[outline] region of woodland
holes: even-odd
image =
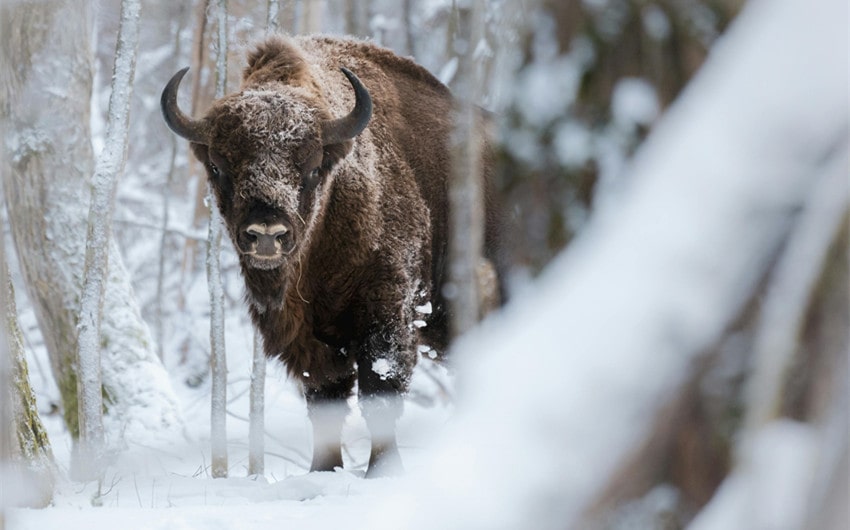
[[[456,529],[843,529],[850,524],[850,123],[850,9],[842,0],[247,0],[0,0],[0,286],[0,530],[60,528],[112,529],[317,528]],[[266,35],[321,33],[368,40],[423,65],[456,95],[451,256],[457,279],[455,336],[446,359],[434,360],[423,347],[398,428],[406,472],[398,478],[364,479],[369,439],[354,396],[343,432],[345,470],[310,473],[311,432],[301,391],[278,361],[265,359],[249,316],[237,256],[211,200],[206,174],[184,140],[171,133],[160,114],[160,93],[175,71],[190,66],[179,97],[180,108],[198,117],[218,98],[238,90],[247,52]],[[498,198],[506,206],[507,302],[480,322],[474,268],[480,257],[482,222],[473,110],[479,106],[490,116]]]

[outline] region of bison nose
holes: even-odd
[[[263,257],[273,257],[283,253],[288,253],[292,247],[291,243],[292,237],[290,229],[286,226],[282,224],[267,225],[264,223],[260,224],[251,224],[245,229],[245,233],[250,244],[252,250],[255,255]]]

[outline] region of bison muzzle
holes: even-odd
[[[347,410],[345,403],[357,382],[359,403],[373,440],[367,476],[391,473],[402,468],[394,430],[421,344],[440,352],[447,346],[448,308],[442,292],[447,266],[447,185],[450,168],[451,96],[447,88],[420,66],[372,44],[349,39],[273,36],[250,51],[240,90],[215,101],[201,119],[188,116],[177,107],[177,89],[188,68],[178,72],[165,87],[161,101],[164,118],[171,131],[188,140],[197,159],[204,165],[219,208],[239,258],[251,318],[263,337],[266,355],[281,359],[303,388],[314,433],[314,449],[311,470],[331,470],[342,465],[340,433]],[[486,241],[487,257],[496,262],[497,225],[488,184]],[[490,166],[488,156],[483,179],[489,184]],[[430,315],[415,311],[430,303]],[[427,326],[414,322],[427,317]]]

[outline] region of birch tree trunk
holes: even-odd
[[[211,345],[211,442],[212,476],[217,479],[227,477],[228,467],[226,423],[227,387],[227,373],[224,328],[224,295],[221,276],[220,261],[222,230],[222,221],[215,200],[215,196],[209,188],[207,201],[210,207],[210,214],[207,253],[207,272],[211,309],[210,335]],[[227,71],[227,0],[217,0],[215,7],[218,53],[216,61],[216,99],[223,97],[226,91]]]
[[[476,47],[482,36],[480,19],[483,15],[480,3],[476,0],[468,0],[456,4],[456,31],[453,37],[452,46],[458,66],[452,89],[456,95],[454,132],[451,141],[453,169],[449,192],[450,232],[449,244],[450,260],[450,299],[452,307],[452,336],[458,336],[472,328],[479,319],[479,297],[476,274],[476,270],[482,255],[483,244],[484,216],[483,207],[480,129],[476,115],[475,103],[479,95],[479,74],[474,55]]]
[[[249,401],[250,405],[249,418],[249,452],[248,475],[262,475],[264,471],[264,391],[266,371],[266,359],[262,344],[262,337],[258,330],[254,331],[253,357]]]
[[[249,452],[248,475],[262,475],[264,471],[264,398],[266,367],[266,359],[262,345],[262,337],[258,329],[254,329],[254,334],[251,379],[249,398]],[[269,0],[267,22],[267,34],[275,33],[278,26],[277,19],[279,6],[277,0]]]
[[[62,398],[64,419],[74,439],[79,437],[76,366],[77,327],[83,278],[90,184],[94,169],[89,124],[92,87],[91,27],[92,15],[89,2],[80,1],[3,4],[1,32],[6,42],[0,49],[0,69],[5,73],[0,88],[0,116],[8,125],[4,135],[3,177],[11,230],[30,300],[33,304]],[[181,432],[182,424],[176,398],[157,355],[148,328],[142,320],[133,290],[114,241],[110,241],[100,345],[106,418],[105,430],[117,445],[126,437],[152,443],[159,437]]]
[[[78,343],[77,356],[80,433],[77,470],[83,478],[94,479],[100,476],[104,450],[103,405],[100,348],[102,311],[108,264],[109,241],[111,237],[113,205],[117,178],[123,173],[128,142],[129,116],[138,43],[139,19],[141,6],[139,0],[122,0],[121,11],[108,112],[105,147],[98,157],[94,173],[86,242],[86,254],[80,316],[78,326]]]

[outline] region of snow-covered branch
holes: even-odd
[[[626,458],[648,435],[652,419],[687,376],[695,359],[718,339],[752,294],[818,184],[825,161],[834,161],[848,141],[847,65],[831,66],[812,60],[846,48],[846,5],[840,0],[806,4],[785,0],[752,2],[716,48],[705,67],[638,154],[631,171],[631,186],[618,203],[594,218],[579,241],[551,265],[534,290],[458,346],[466,354],[461,366],[463,397],[456,420],[424,476],[411,477],[411,496],[391,499],[392,505],[406,507],[393,518],[374,518],[377,527],[434,528],[573,528]],[[387,504],[375,511],[385,515]]]

